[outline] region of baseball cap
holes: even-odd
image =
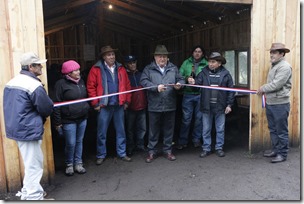
[[[37,54],[36,54],[32,52],[29,52],[25,53],[21,56],[20,63],[22,66],[34,64],[41,64],[46,62],[48,60],[44,59],[40,59]]]

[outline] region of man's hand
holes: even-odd
[[[158,85],[158,92],[163,92],[168,88],[163,85],[163,84],[159,84],[161,85]]]
[[[262,91],[262,87],[260,87],[256,92],[257,95],[263,95],[265,93]]]
[[[99,112],[101,108],[102,107],[98,106],[94,108],[95,111]]]
[[[225,110],[225,114],[227,114],[231,112],[232,110],[230,106],[227,106]]]
[[[177,91],[178,90],[181,88],[181,84],[179,82],[175,84],[174,87]]]
[[[124,110],[127,110],[128,106],[128,104],[126,103],[124,103]]]

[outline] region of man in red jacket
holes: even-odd
[[[126,117],[127,149],[127,154],[132,155],[134,151],[146,151],[145,145],[146,127],[147,126],[146,121],[146,111],[147,105],[146,92],[147,91],[143,90],[132,92],[131,102],[126,113]],[[137,58],[132,55],[128,55],[130,56],[125,56],[124,60],[126,64],[125,65],[127,69],[128,76],[131,84],[131,89],[139,89],[143,87],[140,84],[140,80],[142,72],[137,69]]]
[[[124,161],[130,162],[132,160],[126,154],[126,137],[124,123],[124,112],[131,100],[131,94],[115,94],[116,93],[127,91],[131,89],[130,82],[125,68],[115,60],[115,51],[118,49],[114,49],[110,46],[105,46],[101,48],[100,59],[90,70],[87,80],[87,89],[89,97],[104,96],[102,95],[114,94],[113,96],[96,99],[91,101],[91,104],[98,113],[97,116],[97,156],[96,164],[99,165],[103,163],[107,155],[106,144],[107,132],[112,117],[116,133],[116,148],[117,156]]]

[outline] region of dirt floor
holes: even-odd
[[[226,156],[221,158],[213,154],[205,158],[199,158],[200,149],[190,147],[184,150],[174,151],[177,157],[176,161],[169,161],[160,155],[154,162],[148,164],[144,161],[146,154],[142,153],[137,153],[132,157],[133,161],[129,163],[118,160],[112,155],[100,166],[95,165],[95,154],[87,154],[84,159],[86,169],[87,173],[83,175],[76,174],[71,177],[64,176],[64,166],[57,166],[54,184],[45,188],[49,196],[59,201],[77,200],[82,201],[94,201],[98,200],[109,201],[128,201],[132,200],[153,201],[180,201],[184,200],[216,201],[239,200],[248,201],[252,200],[256,201],[271,200],[299,201],[301,198],[301,172],[300,159],[301,157],[299,148],[291,148],[289,154],[287,161],[275,164],[269,163],[270,159],[262,156],[262,153],[254,154],[249,154],[247,150],[243,148],[230,146],[226,151]],[[12,195],[5,195],[5,200],[18,200],[18,198]]]
[[[226,156],[221,158],[213,154],[205,158],[198,157],[202,149],[190,145],[187,149],[181,150],[172,149],[177,158],[177,161],[169,161],[161,155],[151,163],[145,163],[146,153],[136,152],[132,157],[133,161],[129,163],[116,159],[114,131],[110,124],[107,144],[108,156],[104,163],[98,167],[95,163],[96,145],[96,130],[95,117],[90,117],[84,142],[83,159],[87,173],[83,175],[76,174],[71,177],[64,176],[64,139],[53,134],[53,143],[56,175],[52,186],[44,186],[49,198],[53,198],[57,201],[172,201],[261,201],[269,200],[276,201],[300,201],[302,197],[301,184],[301,148],[291,148],[286,162],[274,164],[270,163],[270,159],[263,157],[261,152],[250,154],[248,150],[248,111],[237,110],[239,114],[231,115],[226,122],[225,152]],[[14,193],[4,195],[0,195],[0,200],[16,201],[20,199]],[[176,142],[179,130],[177,125],[174,141]]]

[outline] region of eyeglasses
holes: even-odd
[[[128,64],[136,64],[136,61],[131,61],[133,62],[128,62]]]

